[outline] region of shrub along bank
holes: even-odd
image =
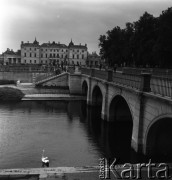
[[[24,96],[24,94],[21,90],[9,87],[4,87],[0,88],[0,101],[20,101]]]

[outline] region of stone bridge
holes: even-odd
[[[106,121],[113,122],[132,123],[131,145],[133,149],[137,152],[142,153],[149,155],[153,155],[156,153],[165,156],[171,153],[172,147],[172,139],[171,141],[172,133],[172,86],[172,79],[168,77],[158,76],[152,76],[148,73],[136,74],[138,75],[124,73],[120,72],[116,72],[95,69],[81,68],[81,73],[73,74],[67,73],[67,78],[63,78],[66,80],[71,94],[81,94],[87,96],[87,104],[93,106],[99,106],[101,110],[101,118]],[[56,81],[53,79],[53,83]],[[51,84],[51,79],[49,83]]]

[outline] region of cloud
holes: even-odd
[[[0,28],[0,34],[1,44],[0,51],[2,51],[8,47],[14,49],[20,46],[20,40],[29,41],[33,40],[36,35],[41,42],[56,40],[67,44],[72,37],[76,43],[80,43],[84,44],[87,43],[90,51],[98,50],[98,39],[101,34],[105,34],[109,30],[116,26],[124,27],[126,22],[132,22],[138,20],[141,15],[146,11],[153,14],[154,16],[158,16],[161,12],[171,5],[171,0],[162,0],[164,1],[156,0],[1,0],[0,13],[0,20],[2,28]]]

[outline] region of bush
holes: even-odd
[[[16,84],[16,81],[14,80],[10,80],[2,79],[4,80],[0,80],[0,85],[12,84]]]
[[[0,101],[19,101],[24,97],[24,93],[20,90],[15,88],[7,87],[3,87],[1,88],[0,89]]]

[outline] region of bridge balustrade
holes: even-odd
[[[94,69],[94,71],[93,76],[100,79],[107,80],[108,80],[108,72],[104,70],[102,70]]]
[[[81,73],[87,75],[91,75],[91,69],[89,68],[81,68]]]
[[[140,91],[142,80],[142,76],[140,75],[129,74],[119,73],[115,72],[117,73],[113,73],[113,82],[116,83],[128,86],[134,88],[139,89]]]
[[[83,74],[84,74],[101,79],[109,81],[109,80],[115,83],[131,87],[131,88],[135,88],[136,89],[141,90],[142,87],[143,77],[144,76],[140,75],[128,74],[115,72],[115,73],[110,74],[109,71],[95,69],[83,68],[81,70],[82,75]],[[111,76],[112,74],[112,78],[108,76]]]
[[[156,94],[158,94],[163,96],[172,97],[172,78],[170,77],[164,77],[156,76],[152,76],[150,83],[151,91]]]
[[[94,77],[105,80],[108,80],[108,71],[96,69],[91,68],[93,69],[87,68],[81,68],[81,73],[87,75],[88,75],[92,77]]]
[[[47,78],[50,78],[54,76],[56,74],[54,73],[47,73],[43,75],[40,75],[36,76],[35,83],[36,83],[43,80]]]

